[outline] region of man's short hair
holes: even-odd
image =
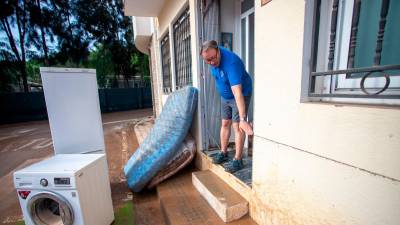
[[[214,40],[211,40],[203,42],[200,50],[200,55],[204,52],[202,51],[207,51],[209,48],[218,49],[218,43]]]

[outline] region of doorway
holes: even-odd
[[[200,30],[201,38],[200,42],[207,40],[215,40],[219,43],[221,43],[223,35],[231,37],[230,50],[240,56],[253,81],[254,78],[254,0],[204,0],[200,2]],[[220,151],[220,128],[221,124],[220,97],[215,87],[215,82],[209,71],[211,69],[202,60],[200,69],[202,77],[201,81],[202,95],[202,105],[204,110],[203,135],[203,145],[204,153],[211,157]],[[252,163],[252,140],[246,139],[245,145],[243,151],[244,169],[237,171],[234,175],[248,185],[251,186]],[[235,151],[233,129],[231,132],[230,144],[228,148],[230,157],[232,159]],[[248,111],[248,119],[252,122],[253,116],[253,101],[252,99]]]

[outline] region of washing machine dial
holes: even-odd
[[[43,177],[40,181],[40,184],[44,187],[48,186],[48,180],[44,178]]]

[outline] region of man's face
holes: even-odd
[[[218,66],[219,64],[218,50],[213,48],[210,48],[202,52],[202,56],[206,64],[208,64],[214,67]]]

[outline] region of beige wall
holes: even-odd
[[[157,46],[157,39],[156,34],[153,34],[152,37],[151,41],[150,54],[151,59],[150,64],[152,88],[153,100],[153,105],[154,117],[158,117],[161,111],[162,105],[162,100],[160,97],[162,93],[162,80],[159,72],[157,68],[158,68],[159,62],[158,57],[159,59],[159,52]]]
[[[255,79],[254,128],[255,132],[253,184],[257,199],[261,199],[259,203],[266,206],[251,210],[257,221],[269,224],[400,224],[400,218],[400,179],[400,107],[390,107],[309,103],[300,103],[305,4],[305,0],[272,1],[261,8],[260,0],[256,0],[255,25]]]
[[[399,224],[400,220],[400,186],[399,182],[383,178],[360,170],[356,168],[321,157],[305,153],[301,151],[269,141],[259,137],[255,137],[254,145],[253,190],[256,194],[251,210],[255,220],[260,224],[313,224],[317,225],[324,224],[335,224],[339,225],[348,224],[368,225],[373,224],[380,225]]]
[[[186,0],[167,0],[164,5],[158,17],[158,22],[159,26],[158,29],[159,35],[164,34],[167,29],[169,25],[173,20],[178,19],[175,17],[179,16],[180,11],[186,9],[184,8],[183,8],[187,2]]]
[[[200,118],[202,118],[201,104],[202,104],[200,85],[201,81],[200,70],[200,61],[199,50],[200,52],[199,45],[200,47],[199,39],[200,35],[198,31],[199,21],[195,18],[198,18],[197,12],[198,8],[196,4],[197,0],[189,0],[190,10],[190,15],[191,37],[191,42],[192,64],[192,72],[193,86],[199,90],[198,100],[198,104],[194,119],[192,125],[191,133],[192,133],[196,141],[197,150],[200,151],[202,150],[202,131],[201,133],[202,127]]]

